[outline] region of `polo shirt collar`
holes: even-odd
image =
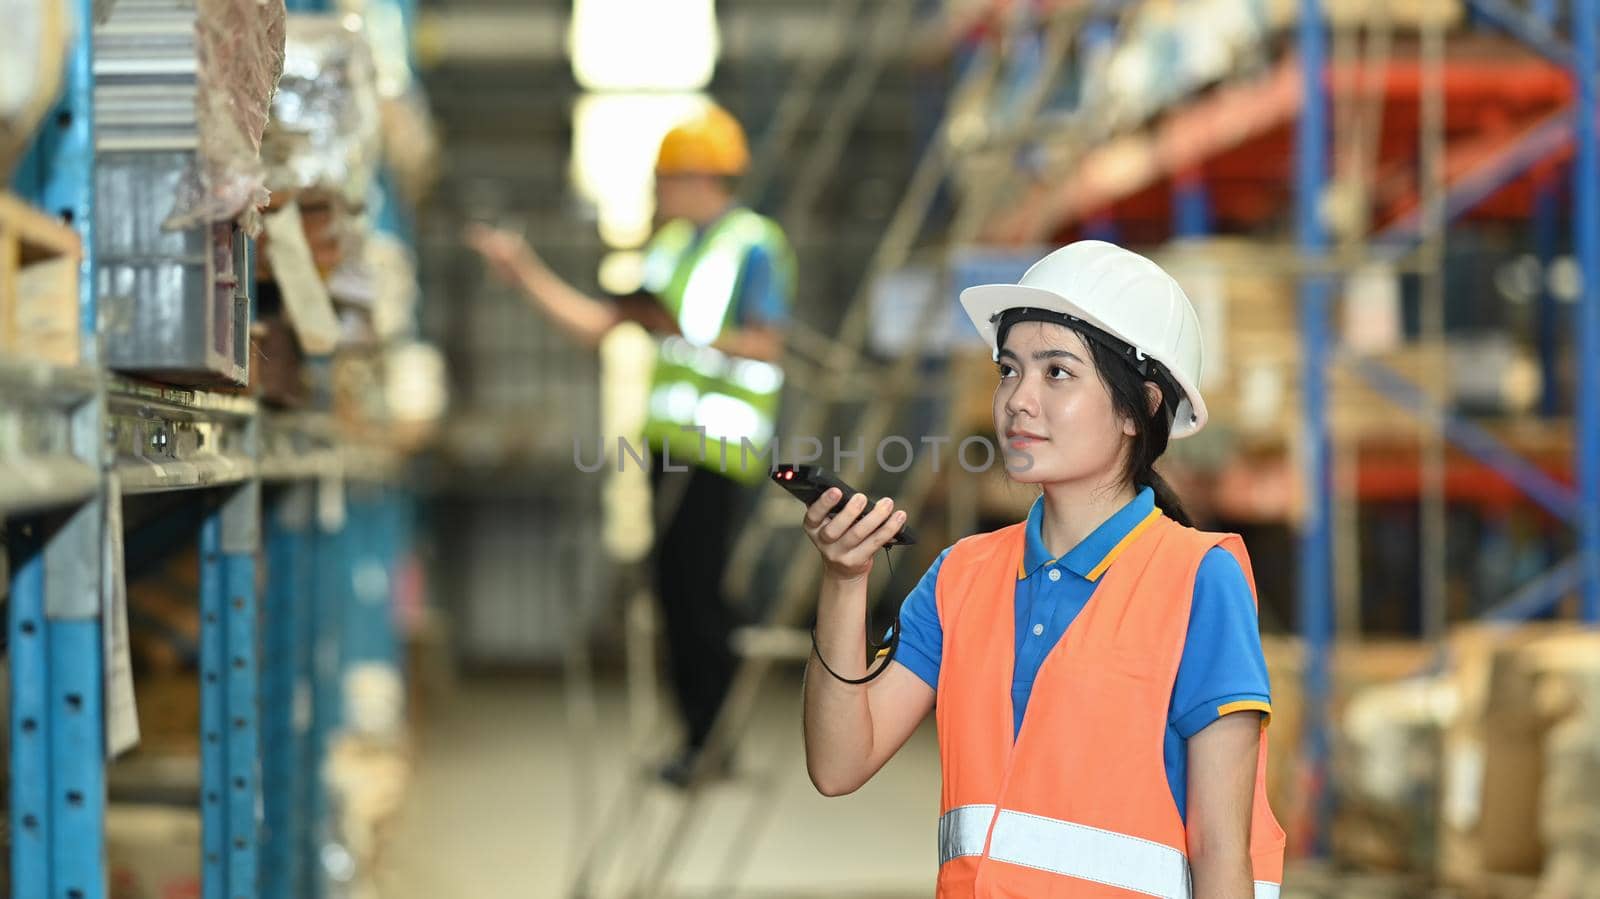
[[[1062,566],[1086,580],[1097,581],[1111,563],[1160,512],[1155,508],[1153,490],[1144,486],[1128,503],[1060,559]],[[1018,580],[1027,578],[1044,566],[1058,561],[1047,550],[1042,539],[1043,495],[1035,500],[1028,515],[1024,552]]]

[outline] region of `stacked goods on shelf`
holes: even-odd
[[[1175,242],[1152,255],[1180,281],[1196,307],[1206,344],[1206,368],[1201,385],[1213,421],[1245,444],[1284,445],[1296,442],[1301,416],[1300,365],[1303,358],[1294,249],[1234,237]],[[1398,275],[1374,267],[1348,279],[1334,317],[1339,324],[1339,343],[1352,357],[1385,365],[1425,392],[1438,388],[1454,401],[1470,401],[1475,408],[1504,413],[1525,412],[1537,393],[1526,382],[1532,367],[1520,351],[1501,342],[1487,358],[1479,346],[1468,353],[1433,351],[1404,341]],[[1365,439],[1405,433],[1410,416],[1367,384],[1345,364],[1337,360],[1329,368],[1329,422],[1336,438]],[[1477,359],[1476,366],[1454,361],[1464,356]]]
[[[1435,855],[1439,764],[1443,724],[1453,709],[1456,693],[1448,677],[1404,672],[1396,679],[1379,682],[1352,691],[1336,723],[1331,782],[1336,786],[1336,814],[1332,835],[1334,857],[1363,869],[1414,873],[1427,872]]]
[[[1258,74],[1279,48],[1278,36],[1296,27],[1301,6],[1298,0],[1158,0],[1131,5],[1121,20],[1116,38],[1103,46],[1088,44],[1077,108],[1092,150],[1118,146],[1127,151],[1123,159],[1108,163],[1091,180],[1110,186],[1137,180],[1140,161],[1168,154],[1136,136],[1140,128],[1159,120],[1162,113],[1230,81]],[[1381,5],[1383,26],[1411,30],[1433,24],[1449,27],[1463,19],[1462,0],[1405,0]],[[1336,28],[1375,27],[1379,8],[1364,0],[1330,0],[1321,4],[1323,14]],[[1054,172],[1060,163],[1075,168],[1074,175],[1101,168],[1092,162],[1085,165],[1082,140],[1045,142],[1037,150],[1047,162],[1037,170]],[[1028,218],[1001,204],[996,233],[1031,233],[1024,224]],[[1002,153],[967,153],[967,165],[1003,163]],[[1008,35],[1013,27],[1009,22],[993,31]],[[1009,104],[997,104],[1002,116]],[[974,133],[974,128],[965,128],[962,136]]]
[[[343,0],[339,7],[345,12],[360,15],[373,66],[384,170],[400,197],[413,206],[419,203],[437,181],[440,147],[439,136],[419,80],[411,65],[412,49],[404,15],[394,5],[370,0]]]
[[[1600,845],[1600,771],[1600,636],[1559,623],[1515,626],[1465,626],[1452,631],[1440,655],[1423,643],[1343,644],[1333,650],[1331,720],[1335,722],[1330,779],[1336,790],[1333,854],[1342,865],[1431,877],[1474,897],[1581,897],[1600,880],[1595,851]],[[1302,726],[1302,651],[1297,639],[1265,639],[1274,701],[1268,781],[1274,807],[1290,834],[1291,852],[1299,845],[1306,811],[1296,800],[1304,794],[1296,751]]]
[[[257,207],[267,201],[259,149],[269,101],[283,65],[283,3],[242,0],[122,0],[95,29],[96,205],[97,278],[103,300],[107,363],[115,368],[190,384],[242,384],[247,381],[249,298],[247,236],[257,228]]]
[[[394,236],[372,230],[378,204],[400,202],[375,184],[383,141],[407,137],[383,126],[395,103],[403,103],[414,125],[419,102],[402,57],[394,52],[390,21],[381,18],[353,31],[342,16],[290,16],[286,49],[288,61],[262,147],[273,197],[258,268],[264,299],[255,343],[263,356],[276,343],[275,361],[259,382],[263,398],[283,406],[326,403],[349,432],[405,450],[425,442],[444,407],[443,359],[429,347],[411,340],[418,287],[410,250]],[[426,187],[430,156],[405,156],[410,167],[397,177],[409,191]],[[331,357],[329,365],[303,365],[307,357]]]
[[[1305,851],[1310,809],[1302,802],[1309,789],[1300,749],[1304,726],[1304,647],[1297,637],[1263,636],[1274,710],[1269,728],[1268,793],[1272,806],[1288,835],[1291,856]],[[1425,644],[1409,641],[1367,641],[1336,644],[1331,661],[1330,721],[1345,722],[1351,715],[1372,717],[1375,705],[1380,718],[1386,708],[1398,709],[1416,719],[1415,702],[1402,689],[1396,699],[1361,700],[1365,691],[1408,681],[1425,671],[1435,653]],[[1349,770],[1376,780],[1391,775],[1371,769],[1399,756],[1414,759],[1415,738],[1408,734],[1399,747],[1362,745],[1360,741],[1336,741],[1332,746],[1334,771]],[[1415,835],[1422,822],[1394,821],[1403,810],[1380,803],[1379,816],[1387,816],[1390,830]],[[1358,809],[1356,818],[1335,823],[1336,838],[1363,824]],[[1382,785],[1389,795],[1421,792],[1409,784],[1394,785],[1392,781]]]
[[[0,192],[0,353],[24,356],[71,367],[79,361],[79,280],[81,244],[77,231],[9,195]]]
[[[263,317],[281,316],[291,325],[306,356],[326,356],[346,341],[347,332],[359,335],[370,328],[370,296],[364,295],[368,279],[347,274],[347,267],[359,267],[368,225],[364,216],[378,161],[379,124],[373,66],[364,38],[336,16],[291,15],[287,28],[285,76],[280,80],[262,145],[262,157],[267,166],[266,182],[273,195],[259,257],[258,277],[275,283],[279,308],[264,308]]]
[[[411,773],[411,756],[405,731],[405,688],[396,672],[385,665],[365,662],[351,667],[344,676],[346,726],[330,745],[324,772],[334,810],[333,837],[350,857],[352,896],[371,896],[375,887],[373,877],[381,862],[384,837],[399,810]]]
[[[35,0],[0,0],[0,20],[7,24],[0,32],[0,183],[9,182],[12,174],[34,137],[36,127],[49,109],[58,93],[70,35],[72,31],[71,8],[68,4]]]
[[[1505,832],[1506,821],[1499,816],[1508,804],[1518,803],[1517,791],[1528,789],[1530,753],[1518,749],[1518,742],[1499,739],[1507,731],[1490,725],[1491,703],[1497,684],[1502,695],[1509,684],[1507,666],[1520,648],[1551,633],[1546,626],[1524,626],[1513,628],[1486,625],[1459,628],[1449,638],[1449,672],[1457,691],[1457,707],[1444,732],[1437,860],[1440,879],[1449,885],[1468,889],[1481,881],[1486,873],[1502,868],[1509,861],[1512,868],[1525,872],[1536,864],[1525,840],[1533,835],[1531,822],[1525,832]],[[1492,840],[1509,840],[1504,849],[1484,847]],[[1494,780],[1489,774],[1491,756],[1495,765]],[[1511,698],[1503,695],[1499,706]]]
[[[1471,687],[1481,692],[1464,699],[1446,769],[1456,794],[1446,793],[1440,877],[1450,885],[1471,889],[1480,882],[1498,880],[1540,885],[1522,894],[1553,898],[1596,896],[1596,847],[1600,845],[1600,792],[1595,791],[1600,758],[1600,634],[1564,627],[1526,627],[1503,633],[1474,633],[1462,661],[1471,668]]]
[[[1600,641],[1592,632],[1551,639],[1531,649],[1536,654],[1534,703],[1540,722],[1546,725],[1542,742],[1543,783],[1539,792],[1538,830],[1545,849],[1539,895],[1541,899],[1600,898]]]
[[[364,269],[370,273],[371,301],[370,339],[349,335],[334,362],[332,393],[335,416],[348,428],[371,434],[381,433],[387,442],[404,452],[418,449],[431,438],[446,405],[446,381],[443,357],[435,348],[412,337],[418,290],[414,264],[408,250],[391,235],[376,232],[367,239],[364,250]]]

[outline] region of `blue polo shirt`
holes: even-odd
[[[1186,643],[1169,705],[1163,752],[1167,779],[1180,815],[1186,815],[1187,740],[1223,715],[1252,709],[1270,714],[1270,691],[1255,602],[1242,568],[1232,554],[1220,547],[1209,550],[1197,572]],[[1015,665],[1012,688],[1014,734],[1020,730],[1035,678],[1045,658],[1092,596],[1101,576],[1123,548],[1124,539],[1155,510],[1153,492],[1147,488],[1065,555],[1054,559],[1045,548],[1041,534],[1043,498],[1036,500],[1028,516],[1024,556],[1015,591]],[[942,552],[904,602],[900,614],[900,641],[895,659],[937,690],[943,638],[934,588],[948,548]]]

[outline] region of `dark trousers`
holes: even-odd
[[[686,724],[689,747],[697,750],[704,744],[729,689],[736,663],[728,643],[736,620],[723,594],[722,583],[731,547],[743,486],[724,475],[691,465],[689,472],[664,472],[658,457],[653,468],[652,479],[659,523],[663,505],[678,500],[664,526],[658,525],[654,564],[656,584],[668,646],[670,676],[675,696]]]

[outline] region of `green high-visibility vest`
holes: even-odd
[[[786,239],[777,223],[746,209],[733,209],[723,216],[697,241],[694,225],[680,219],[662,227],[647,248],[643,288],[657,297],[676,320],[682,335],[661,340],[652,380],[644,437],[656,452],[666,451],[673,464],[696,464],[749,484],[761,478],[774,460],[769,457],[784,377],[781,367],[768,362],[729,355],[710,346],[732,324],[745,261],[753,247],[766,250],[786,287],[792,292],[795,264]]]

